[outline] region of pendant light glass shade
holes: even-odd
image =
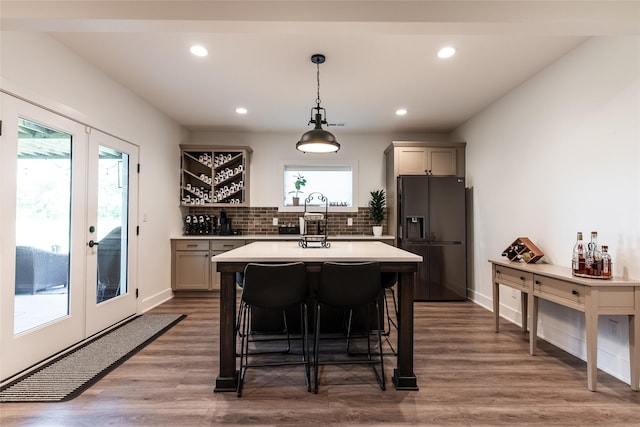
[[[334,135],[330,132],[322,129],[322,124],[327,124],[326,117],[326,110],[320,106],[320,92],[319,69],[319,64],[325,63],[325,56],[320,54],[313,54],[311,60],[317,67],[317,91],[316,106],[311,109],[311,118],[308,124],[315,123],[315,128],[304,133],[296,145],[296,149],[303,152],[318,153],[327,153],[336,152],[340,149],[340,145],[337,141]]]
[[[315,127],[317,128],[304,133],[299,141],[296,145],[296,149],[303,152],[320,153],[325,153],[336,152],[340,149],[340,145],[333,134],[328,131],[324,130],[320,127]]]

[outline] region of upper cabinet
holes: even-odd
[[[451,175],[455,176],[457,174],[456,147],[398,147],[396,152],[398,159],[398,163],[397,170],[399,175],[438,175],[442,176]]]
[[[438,143],[426,142],[398,141],[393,143],[385,150],[387,170],[387,174],[391,174],[393,179],[399,175],[423,175],[446,176],[464,176],[464,157],[465,143]]]
[[[252,151],[249,147],[217,147],[193,145],[181,145],[181,179],[180,194],[182,206],[224,206],[228,205],[241,206],[249,206],[249,156]]]

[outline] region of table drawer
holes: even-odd
[[[512,268],[496,265],[495,267],[495,276],[496,282],[525,290],[531,289],[533,282],[533,274],[525,272]]]
[[[587,290],[585,286],[548,277],[535,275],[534,280],[534,293],[541,298],[553,301],[557,301],[562,304],[566,302],[572,305],[583,307],[585,302],[585,298]]]
[[[191,251],[200,250],[209,251],[209,240],[181,240],[179,241],[175,241],[175,250],[182,251]]]
[[[211,250],[220,251],[226,251],[234,249],[245,245],[245,240],[211,240]]]

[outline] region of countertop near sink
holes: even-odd
[[[215,235],[188,235],[172,236],[171,240],[197,240],[201,239],[206,240],[253,240],[260,241],[287,240],[292,241],[299,240],[301,236],[296,234],[257,235],[243,235],[227,235],[223,236]],[[366,235],[329,235],[326,240],[331,241],[333,240],[338,241],[361,240],[383,241],[393,240],[395,236],[387,235],[380,236]]]

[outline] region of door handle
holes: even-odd
[[[90,247],[93,247],[99,245],[99,243],[94,241],[95,240],[91,240],[88,242],[88,246]]]

